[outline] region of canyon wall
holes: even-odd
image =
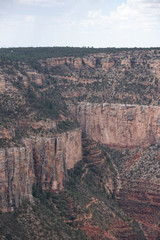
[[[147,240],[155,240],[159,239],[160,233],[160,228],[159,224],[160,220],[160,182],[153,181],[149,181],[146,179],[126,179],[124,178],[120,180],[121,182],[121,187],[118,192],[117,190],[116,200],[120,203],[122,208],[134,219],[139,223],[139,225],[143,231],[145,236]],[[151,164],[153,165],[155,164],[152,160]],[[145,172],[142,174],[145,175]],[[159,181],[158,177],[157,180]],[[152,173],[151,176],[152,178]]]
[[[90,56],[78,57],[72,57],[54,58],[49,58],[46,60],[46,64],[49,69],[50,69],[53,67],[62,66],[66,65],[67,66],[73,67],[77,69],[83,69],[87,67],[93,68],[100,67],[101,69],[106,71],[107,70],[115,64],[115,62],[112,55],[111,56],[104,53],[97,53],[99,54],[88,55]],[[123,60],[122,64],[126,64]],[[120,60],[121,62],[121,59]]]
[[[106,104],[108,103],[101,104],[89,103],[83,102],[78,104],[75,108],[76,109],[72,108],[76,118],[79,122],[82,127],[83,131],[90,137],[97,141],[101,142],[103,144],[115,147],[123,147],[127,148],[141,146],[149,145],[155,143],[160,144],[160,107],[156,106],[144,106],[134,105],[112,104]]]
[[[159,224],[160,218],[160,160],[159,152],[160,150],[160,107],[156,106],[148,106],[113,104],[100,104],[81,102],[75,108],[72,108],[76,118],[82,127],[83,132],[94,140],[110,147],[108,150],[112,156],[113,161],[117,168],[116,167],[118,175],[114,178],[118,185],[115,196],[116,201],[120,203],[122,208],[134,219],[138,222],[147,240],[155,240],[159,239],[160,233],[160,228]],[[127,152],[131,153],[127,157]]]
[[[2,149],[0,149],[0,209],[4,212],[13,210],[17,207],[26,199],[32,202],[33,200],[32,192],[32,188],[34,184],[38,184],[45,190],[52,191],[61,190],[63,187],[67,177],[67,169],[73,168],[76,163],[82,159],[81,129],[78,129],[71,131],[60,134],[51,138],[39,137],[35,137],[24,140],[24,147],[17,147]]]

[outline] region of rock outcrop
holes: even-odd
[[[160,142],[160,106],[143,106],[133,105],[111,104],[98,104],[82,102],[77,105],[75,111],[75,116],[78,121],[82,127],[83,131],[89,136],[95,140],[103,144],[110,146],[124,148],[128,148],[140,146],[145,146],[156,143],[159,144]]]
[[[50,191],[62,190],[67,177],[67,169],[73,168],[76,163],[82,159],[81,129],[76,129],[50,138],[40,137],[35,137],[28,139],[24,139],[24,147],[17,147],[2,149],[0,151],[0,209],[4,212],[13,210],[17,207],[26,199],[32,202],[33,201],[32,190],[33,185],[37,184],[42,187],[42,189]]]
[[[121,188],[117,194],[116,198],[119,203],[120,203],[122,208],[134,219],[138,222],[140,226],[144,233],[147,240],[155,240],[159,239],[160,229],[159,223],[160,221],[160,213],[159,215],[160,209],[160,181],[159,184],[155,184],[155,183],[150,181],[144,180],[143,181],[138,179],[134,180],[121,179],[121,184],[122,184]]]
[[[155,240],[159,239],[160,229],[159,225],[160,217],[160,177],[159,153],[160,135],[160,107],[156,106],[143,106],[133,105],[111,104],[96,104],[83,102],[78,104],[73,111],[75,110],[75,117],[79,122],[85,134],[98,142],[113,148],[112,151],[116,151],[114,148],[118,148],[120,152],[112,154],[113,161],[117,166],[117,178],[115,175],[115,180],[117,184],[116,195],[116,200],[120,203],[122,208],[134,219],[138,222],[147,240]],[[129,156],[127,157],[127,151],[131,151]],[[109,178],[106,182],[109,183]]]
[[[155,51],[152,49],[137,49],[133,50],[112,51],[107,53],[96,53],[81,57],[69,57],[49,58],[44,60],[40,60],[41,68],[46,75],[46,79],[53,87],[57,87],[67,102],[87,101],[90,102],[99,102],[120,103],[144,105],[148,105],[152,104],[159,105],[160,100],[158,87],[160,86],[160,50]],[[48,78],[46,72],[48,71],[52,79]],[[43,86],[46,82],[42,80]]]
[[[160,147],[156,144],[150,146],[146,148],[142,148],[127,150],[118,151],[114,149],[110,150],[112,152],[111,154],[114,160],[113,160],[119,172],[118,176],[116,178],[118,185],[116,192],[116,200],[120,203],[122,208],[133,218],[138,222],[140,226],[144,233],[147,240],[155,240],[159,239],[160,229],[159,223],[160,221],[160,163],[159,165],[160,153],[159,155]]]

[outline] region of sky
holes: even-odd
[[[160,47],[160,0],[0,0],[0,47],[20,47],[59,46],[88,47]]]

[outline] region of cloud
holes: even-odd
[[[33,23],[35,21],[35,17],[33,16],[26,16],[25,18],[25,22],[28,23]]]
[[[121,30],[130,29],[134,30],[138,29],[142,29],[146,31],[148,31],[152,30],[156,28],[160,25],[160,1],[158,0],[127,0],[126,3],[122,3],[121,5],[117,7],[116,11],[112,12],[108,15],[103,14],[101,10],[93,11],[89,11],[88,13],[88,17],[84,20],[81,23],[81,25],[86,27],[95,26],[99,26],[113,28],[117,30]]]
[[[64,1],[62,0],[16,0],[18,3],[26,5],[38,5],[43,7],[47,7],[55,5],[64,5]]]

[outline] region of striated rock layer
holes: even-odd
[[[45,190],[54,191],[62,189],[67,176],[67,169],[73,168],[76,163],[82,159],[81,129],[77,129],[72,131],[57,135],[52,138],[47,138],[41,137],[26,139],[24,141],[24,147],[17,147],[2,149],[0,151],[0,208],[3,212],[10,211],[17,207],[26,199],[32,202],[33,200],[32,192],[32,188],[34,184],[38,184]]]
[[[160,228],[159,224],[160,220],[160,190],[159,192],[160,186],[160,181],[158,185],[153,182],[151,182],[143,180],[131,180],[121,179],[121,184],[122,184],[121,188],[117,193],[116,198],[119,203],[120,203],[122,208],[139,223],[139,225],[143,231],[145,236],[147,240],[155,240],[159,239],[160,235]]]
[[[123,148],[124,147],[126,148],[149,145],[155,143],[160,143],[160,107],[156,106],[144,106],[134,105],[112,104],[106,104],[108,103],[100,104],[82,102],[77,105],[75,110],[73,110],[76,118],[79,122],[82,127],[83,131],[89,136],[95,140],[100,142],[103,144],[111,146]]]
[[[160,124],[160,107],[152,106],[125,105],[117,104],[100,104],[84,103],[84,102],[77,105],[75,112],[76,117],[83,129],[83,132],[95,140],[105,145],[118,148],[120,151],[110,148],[110,151],[117,152],[112,155],[113,161],[117,166],[118,177],[114,177],[117,183],[116,196],[115,194],[116,200],[120,203],[122,208],[134,219],[138,222],[147,240],[157,240],[160,236],[160,228],[159,224],[160,220],[160,166],[159,158]],[[131,154],[127,157],[128,151]]]

